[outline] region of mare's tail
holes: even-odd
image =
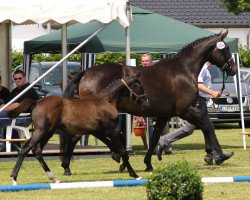
[[[74,96],[74,92],[76,88],[77,87],[79,82],[84,75],[85,73],[85,71],[83,71],[73,77],[73,79],[68,83],[64,93],[63,95],[64,97],[73,98]]]
[[[29,109],[29,111],[32,110],[33,107],[36,103],[37,102],[31,99],[26,99],[22,101],[19,106],[14,109],[7,112],[7,116],[11,118],[16,118],[20,113],[27,112]]]

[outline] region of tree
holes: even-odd
[[[229,12],[233,12],[236,16],[237,15],[243,12],[250,12],[250,4],[249,0],[221,0],[225,5],[227,8]]]

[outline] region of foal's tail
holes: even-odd
[[[85,73],[85,71],[83,71],[73,77],[71,81],[68,83],[64,93],[63,96],[69,98],[73,98],[74,96],[74,92],[76,88],[77,87],[79,82],[84,75]]]
[[[37,102],[31,99],[26,99],[22,101],[19,106],[14,109],[7,112],[7,116],[11,118],[15,118],[21,113],[31,111],[33,107],[36,103]]]

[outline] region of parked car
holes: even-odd
[[[61,96],[62,94],[61,86],[60,85],[62,81],[62,66],[63,65],[59,66],[53,70],[46,76],[34,86],[37,92],[40,97],[50,96],[52,95]],[[48,70],[54,65],[56,64],[56,60],[52,62],[35,62],[31,63],[30,72],[28,76],[28,79],[29,83],[32,83]],[[67,62],[68,69],[68,73],[75,73],[80,71],[81,69],[81,64],[78,62]],[[15,68],[23,70],[23,65],[20,65]]]
[[[219,99],[211,99],[207,104],[210,117],[213,123],[217,123],[234,122],[232,123],[238,122],[241,126],[241,118],[239,106],[239,102],[237,92],[236,77],[228,76],[230,77],[225,78],[225,88],[222,95]],[[244,114],[244,120],[246,126],[250,126],[250,68],[241,68],[240,70],[242,98],[242,102]],[[223,74],[221,70],[215,66],[209,68],[210,73],[212,78],[212,89],[217,91],[221,91],[223,80]]]

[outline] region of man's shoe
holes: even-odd
[[[204,158],[204,161],[209,165],[213,165],[213,158],[211,154],[207,154]]]
[[[163,160],[162,159],[162,153],[164,149],[159,143],[158,146],[157,144],[155,151],[156,149],[156,154],[159,161]]]
[[[164,153],[167,155],[171,155],[173,152],[173,150],[171,146],[164,146]]]
[[[222,163],[230,158],[234,155],[234,152],[231,152],[227,154],[222,154],[219,158],[215,160],[216,164],[218,165],[222,164]]]

